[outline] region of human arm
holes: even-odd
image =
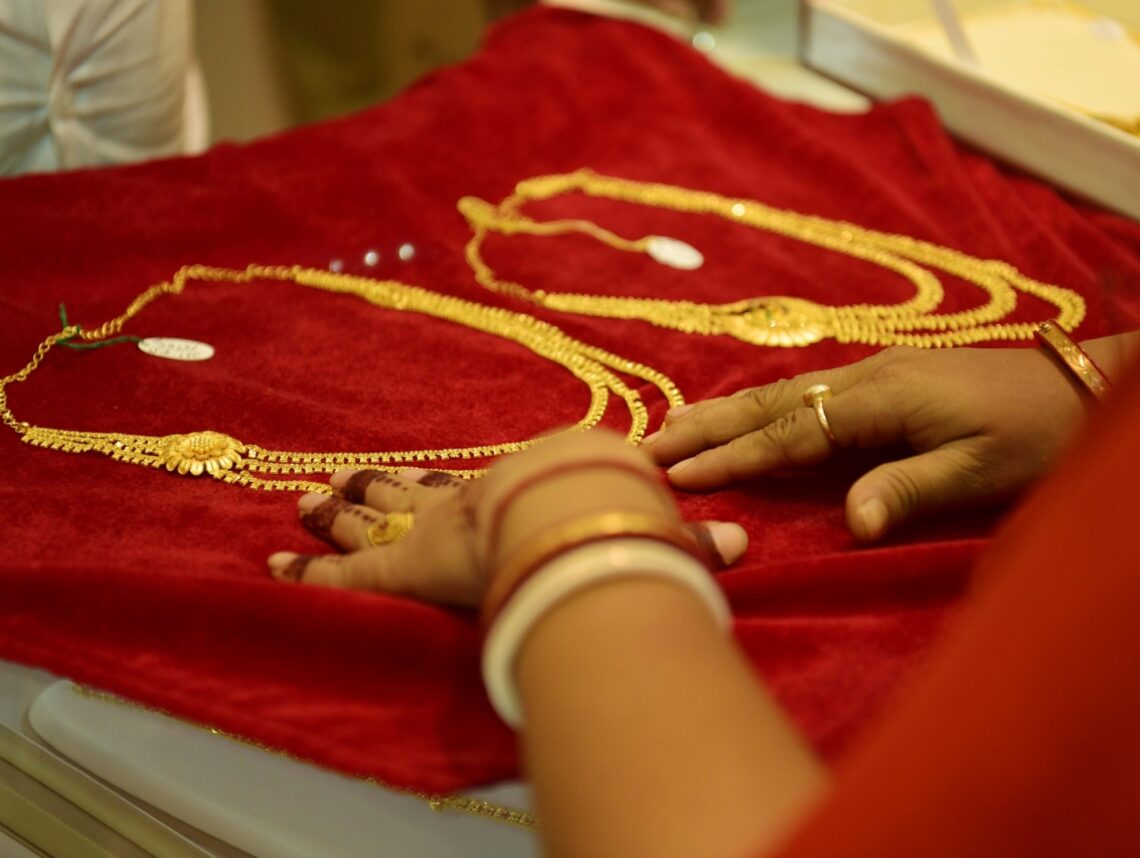
[[[534,783],[543,835],[551,855],[741,855],[778,839],[825,787],[824,770],[756,680],[739,650],[711,620],[708,609],[685,589],[656,579],[649,568],[646,575],[620,578],[585,589],[543,615],[522,642],[514,673],[526,723],[522,738],[528,776]],[[309,559],[287,554],[271,557],[271,568],[278,579],[389,590],[477,606],[497,565],[537,535],[564,521],[618,509],[672,523],[680,521],[669,497],[637,473],[654,474],[640,454],[606,432],[553,440],[500,464],[484,479],[468,484],[416,471],[371,480],[341,474],[335,479],[345,497],[340,507],[319,496],[307,496],[302,508],[312,527],[351,553]],[[363,548],[371,518],[393,508],[414,509],[417,523],[405,541],[376,548]],[[517,499],[501,520],[502,535],[493,541],[489,532],[498,506],[522,483],[555,467],[559,469]],[[743,550],[743,535],[731,527],[714,533],[724,559],[732,559]]]
[[[537,625],[520,653],[517,676],[527,724],[520,738],[547,847],[550,855],[633,856],[738,856],[762,853],[780,842],[826,791],[827,774],[771,696],[758,682],[736,646],[711,622],[706,609],[682,589],[649,580],[600,586],[564,603]]]
[[[705,490],[755,478],[783,468],[816,466],[838,453],[824,433],[814,412],[802,402],[803,392],[812,385],[826,383],[835,393],[824,406],[839,448],[866,448],[905,444],[916,454],[880,465],[858,479],[847,494],[847,524],[858,539],[871,542],[910,518],[949,508],[1011,497],[1043,474],[1083,422],[1088,402],[1071,377],[1039,349],[975,349],[923,350],[897,346],[853,365],[806,374],[672,411],[662,430],[647,440],[646,449],[659,464],[670,465],[669,480],[680,489]],[[1140,332],[1087,340],[1082,346],[1112,380],[1140,349]]]

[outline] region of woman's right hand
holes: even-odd
[[[412,469],[398,473],[371,471],[341,471],[331,479],[336,495],[306,494],[299,501],[300,522],[313,534],[344,552],[315,555],[279,551],[269,559],[270,572],[280,581],[380,591],[446,604],[475,607],[482,603],[490,578],[515,547],[572,518],[622,511],[680,524],[680,513],[648,457],[611,431],[597,429],[549,438],[531,448],[499,460],[483,478],[467,481],[439,472]],[[748,539],[739,525],[723,522],[693,522],[684,525],[715,567],[731,564],[743,553]],[[380,543],[369,534],[408,514],[414,524],[401,539]]]
[[[945,509],[1009,497],[1040,476],[1083,422],[1086,404],[1073,379],[1041,349],[964,349],[934,350],[894,347],[852,365],[807,374],[670,411],[662,429],[643,443],[657,463],[671,466],[667,476],[676,488],[707,491],[786,468],[816,466],[847,448],[869,448],[905,443],[915,455],[879,465],[856,481],[847,495],[847,523],[858,540],[873,541],[907,519]],[[822,403],[835,440],[828,439],[816,411],[802,400],[806,389],[825,383],[834,394]],[[1106,370],[1119,365],[1120,337],[1095,341],[1087,347]]]

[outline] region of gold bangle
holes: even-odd
[[[498,555],[498,545],[504,520],[508,511],[522,495],[541,484],[546,484],[550,479],[569,474],[574,474],[593,469],[606,469],[612,472],[626,473],[639,478],[644,483],[650,486],[663,497],[666,509],[674,503],[666,491],[658,472],[626,460],[613,457],[604,457],[585,460],[559,463],[531,475],[514,484],[498,499],[488,521],[485,556],[489,562],[494,563]]]
[[[523,542],[502,564],[490,582],[481,613],[484,629],[488,627],[523,582],[553,558],[583,545],[614,538],[637,538],[650,539],[671,545],[691,555],[707,568],[709,563],[695,536],[679,521],[671,521],[656,515],[626,511],[612,511],[572,519],[552,527]]]
[[[1091,358],[1057,323],[1047,321],[1036,325],[1035,333],[1043,346],[1060,360],[1066,370],[1096,399],[1101,400],[1106,396],[1110,388],[1108,379]]]

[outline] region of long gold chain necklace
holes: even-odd
[[[584,168],[571,173],[540,176],[520,181],[512,194],[496,206],[474,197],[463,197],[457,205],[474,232],[464,253],[477,281],[486,288],[554,310],[601,317],[643,320],[659,326],[702,335],[727,334],[758,346],[804,346],[830,337],[841,343],[930,347],[957,346],[991,340],[1032,339],[1036,322],[1002,322],[1016,307],[1019,292],[1041,300],[1057,308],[1055,320],[1064,330],[1074,330],[1085,317],[1085,301],[1073,290],[1031,279],[1006,262],[975,257],[922,240],[768,206],[757,201],[671,186],[603,176]],[[678,240],[657,235],[627,240],[587,220],[536,221],[522,213],[523,205],[572,193],[694,214],[719,216],[727,221],[778,234],[889,269],[914,284],[915,294],[898,304],[830,306],[791,296],[762,296],[724,304],[546,291],[499,278],[483,259],[482,248],[488,234],[547,236],[583,232],[617,250],[646,253],[661,263],[683,269],[698,268],[704,260],[698,250]],[[945,292],[932,267],[978,286],[987,296],[985,303],[971,310],[938,313]]]
[[[556,327],[527,315],[482,305],[394,281],[382,281],[300,267],[249,266],[245,271],[192,265],[180,269],[170,280],[150,287],[132,301],[122,314],[91,331],[72,324],[43,340],[26,367],[0,380],[0,419],[30,445],[73,453],[97,452],[123,462],[194,476],[204,475],[252,489],[329,492],[328,484],[297,478],[297,475],[328,474],[343,468],[362,467],[393,470],[415,464],[489,458],[524,449],[536,441],[521,440],[466,447],[376,452],[316,452],[268,449],[213,430],[158,436],[40,427],[16,419],[8,404],[8,385],[28,380],[55,346],[77,338],[94,344],[120,334],[125,324],[159,296],[181,294],[190,280],[243,285],[254,280],[285,281],[322,291],[354,295],[378,307],[424,314],[513,341],[570,371],[590,389],[590,401],[585,415],[567,432],[585,430],[597,425],[605,413],[611,392],[624,401],[630,414],[629,440],[634,444],[643,437],[649,418],[639,392],[623,382],[617,372],[655,385],[672,407],[684,401],[676,385],[661,372],[572,338]],[[473,476],[483,472],[477,469],[451,470],[461,476]]]

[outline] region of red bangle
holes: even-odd
[[[498,502],[492,514],[488,525],[485,555],[488,562],[495,563],[503,520],[508,509],[524,493],[549,478],[563,474],[599,468],[607,468],[621,471],[635,475],[658,490],[668,507],[672,508],[673,502],[660,476],[656,473],[624,460],[603,458],[557,464],[539,473],[530,475],[512,486]]]

